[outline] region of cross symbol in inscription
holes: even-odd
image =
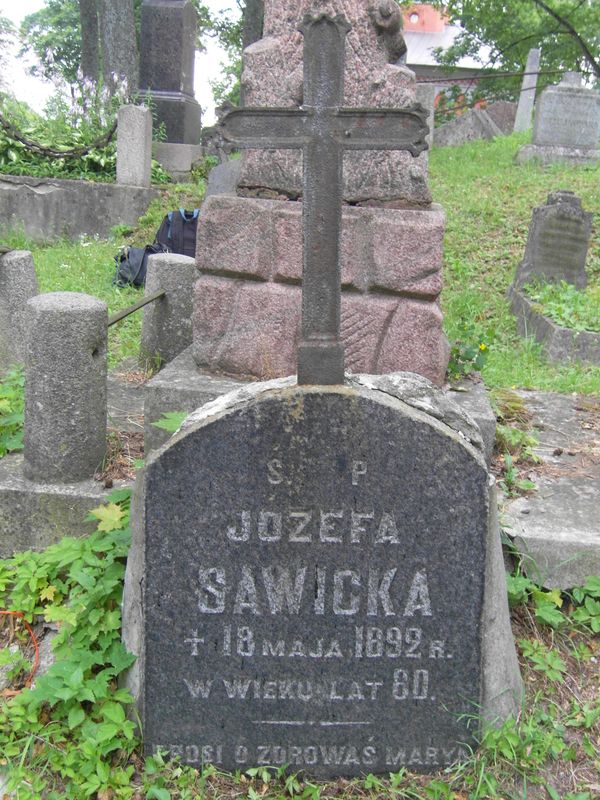
[[[303,258],[302,324],[298,356],[298,384],[341,384],[344,380],[344,354],[340,336],[341,287],[339,255],[342,197],[342,160],[344,150],[408,150],[414,157],[427,148],[425,137],[429,130],[426,122],[427,112],[419,103],[403,109],[381,108],[377,109],[343,108],[345,38],[351,27],[342,14],[333,18],[323,13],[305,14],[300,30],[304,36],[303,64],[304,70],[303,104],[301,108],[250,108],[234,110],[223,117],[219,126],[225,139],[242,148],[300,148],[303,152]]]
[[[183,643],[188,643],[192,644],[192,648],[191,653],[192,656],[198,656],[198,644],[204,644],[204,638],[198,637],[198,631],[193,629],[191,638],[186,638]]]

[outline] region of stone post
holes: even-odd
[[[534,106],[541,51],[537,48],[532,48],[529,52],[527,60],[525,74],[523,79],[514,126],[514,132],[522,132],[528,130],[532,124],[532,114]]]
[[[159,123],[165,123],[167,143],[198,144],[200,140],[201,120],[201,109],[194,97],[194,65],[197,25],[197,16],[192,3],[187,0],[144,0],[141,11],[141,40],[143,44],[140,55],[140,89],[151,97]]]
[[[131,186],[150,187],[151,181],[152,135],[152,115],[150,109],[143,106],[127,105],[119,108],[118,115],[117,144],[117,183]]]
[[[0,257],[0,371],[16,363],[24,362],[26,357],[25,338],[26,330],[25,311],[27,301],[38,293],[38,288],[33,259],[30,252],[14,250]]]
[[[107,402],[107,305],[100,300],[80,293],[56,292],[37,296],[27,302],[28,331],[25,400],[24,473],[29,480],[52,483],[69,483],[91,478],[102,463],[106,448]]]
[[[166,295],[144,307],[141,340],[141,360],[156,359],[162,364],[172,360],[187,347],[192,344],[192,318],[194,287],[197,277],[194,258],[176,254],[155,254],[148,259],[145,293],[148,295],[160,289],[166,290]]]

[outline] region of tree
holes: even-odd
[[[4,86],[3,72],[6,65],[6,53],[14,33],[14,28],[11,22],[7,18],[0,16],[0,89]]]
[[[561,72],[568,70],[578,71],[588,78],[600,78],[597,62],[593,54],[600,52],[600,4],[595,0],[506,0],[500,5],[497,0],[448,0],[434,3],[446,9],[451,21],[461,25],[464,31],[447,51],[436,54],[440,63],[453,65],[465,54],[481,60],[483,70],[487,67],[497,70],[518,72],[524,69],[530,47],[541,48],[541,71],[554,73],[540,76],[538,87],[557,82]],[[485,92],[495,91],[506,96],[515,96],[520,86],[520,78],[509,80],[485,81]],[[488,48],[490,54],[482,60],[480,53]]]

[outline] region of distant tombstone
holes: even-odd
[[[434,141],[436,146],[453,146],[462,144],[466,142],[481,139],[490,140],[503,133],[484,109],[472,108],[440,126],[435,131],[435,137]]]
[[[197,28],[197,14],[190,0],[144,0],[141,11],[140,91],[151,98],[158,123],[164,123],[166,130],[166,139],[168,143],[198,144],[200,140],[201,110],[194,97],[194,64]]]
[[[149,187],[151,183],[152,137],[152,111],[145,106],[127,105],[119,108],[118,115],[117,142],[117,158],[116,173],[117,183],[124,185]]]
[[[574,285],[578,288],[584,288],[587,283],[585,265],[591,232],[593,214],[583,210],[580,199],[573,192],[566,190],[549,193],[546,205],[534,208],[524,257],[517,268],[514,285],[517,289],[537,277],[550,282],[565,281]]]
[[[558,85],[547,87],[542,93],[536,106],[532,144],[521,147],[516,159],[521,162],[533,159],[546,163],[565,161],[581,164],[594,164],[600,159],[599,141],[600,135],[600,93],[596,90],[584,88],[579,73],[567,72]]]
[[[522,132],[527,130],[531,127],[532,121],[532,116],[535,100],[538,73],[540,60],[541,50],[537,48],[533,48],[529,51],[521,88],[516,116],[514,122],[514,132]]]
[[[513,131],[515,117],[517,110],[517,104],[509,101],[500,100],[486,106],[485,110],[487,114],[499,128],[503,135],[510,135]]]

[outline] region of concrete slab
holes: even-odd
[[[459,405],[473,420],[479,428],[484,443],[484,455],[488,468],[491,462],[495,440],[496,428],[496,416],[492,408],[485,385],[481,380],[470,380],[466,379],[448,389],[451,399]]]
[[[533,417],[533,423],[538,432],[539,443],[535,450],[542,462],[531,471],[538,488],[536,493],[507,502],[501,524],[523,557],[526,574],[546,587],[565,589],[581,585],[589,575],[600,575],[600,399],[579,396],[519,391]]]

